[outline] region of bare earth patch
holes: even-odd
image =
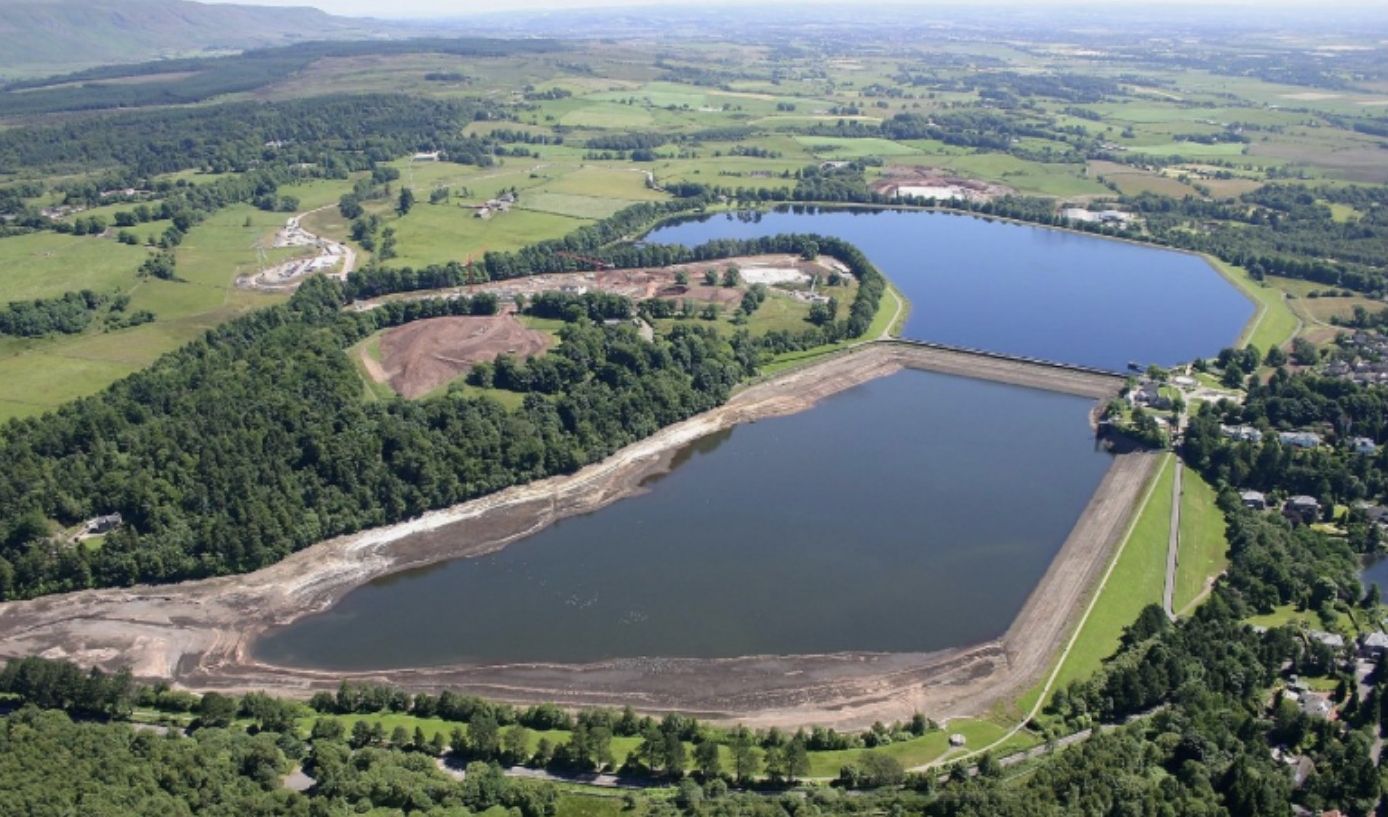
[[[789,254],[765,254],[651,268],[614,269],[580,272],[543,274],[470,285],[444,290],[429,290],[363,301],[353,305],[352,309],[367,310],[377,307],[383,300],[412,300],[434,298],[455,293],[469,296],[485,292],[495,294],[502,303],[510,303],[518,295],[529,297],[542,292],[579,293],[597,291],[624,296],[638,302],[653,298],[679,299],[725,305],[737,303],[751,283],[764,283],[801,290],[816,276],[823,280],[833,273],[849,276],[847,268],[841,261],[823,255],[811,261]],[[736,287],[708,286],[703,283],[706,271],[713,270],[720,276],[728,266],[736,266],[743,272],[743,281]],[[681,272],[687,277],[689,284],[679,285],[675,279]]]
[[[489,362],[505,353],[521,359],[545,351],[552,341],[548,334],[525,327],[513,314],[492,316],[455,316],[424,319],[387,330],[380,338],[379,373],[399,395],[412,399],[422,396],[466,373],[476,363]],[[377,380],[377,371],[368,365],[368,370]]]
[[[960,176],[943,169],[934,167],[897,165],[887,167],[882,177],[871,184],[872,191],[891,196],[944,200],[955,199],[970,201],[986,201],[1015,192],[1006,186]]]
[[[1107,400],[1122,384],[1121,378],[889,342],[876,342],[746,388],[723,406],[674,425],[577,472],[506,490],[402,523],[322,542],[255,573],[162,586],[92,590],[0,605],[0,658],[36,654],[110,668],[127,665],[143,679],[168,679],[193,690],[269,689],[301,697],[348,679],[389,682],[414,690],[452,689],[517,702],[555,701],[570,706],[628,704],[647,712],[675,710],[764,726],[818,724],[851,729],[923,713],[937,719],[985,713],[1037,683],[1079,619],[1085,602],[1125,530],[1137,497],[1158,458],[1143,454],[1119,454],[1049,569],[1008,631],[993,642],[932,653],[847,653],[714,659],[633,659],[583,664],[477,664],[351,673],[275,666],[256,661],[251,648],[258,634],[331,606],[350,590],[376,577],[441,561],[490,553],[570,515],[588,513],[640,490],[644,481],[669,469],[675,452],[691,441],[739,423],[803,411],[830,395],[907,367],[1000,380]]]

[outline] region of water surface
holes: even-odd
[[[1088,399],[932,373],[906,371],[836,395],[807,412],[746,425],[694,442],[669,474],[648,483],[649,491],[584,516],[569,518],[493,554],[386,577],[351,592],[334,608],[268,635],[254,649],[259,658],[273,663],[345,670],[435,665],[456,662],[586,661],[635,656],[726,657],[757,654],[930,650],[981,642],[1003,634],[1063,543],[1111,460],[1096,449],[1087,420]]]
[[[912,311],[902,334],[906,337],[1123,371],[1129,361],[1170,365],[1209,355],[1233,343],[1254,312],[1253,304],[1202,259],[1188,254],[1068,232],[949,213],[921,211],[812,210],[726,215],[667,226],[646,236],[648,241],[692,246],[719,238],[747,238],[784,233],[817,233],[839,237],[859,247],[910,300]]]

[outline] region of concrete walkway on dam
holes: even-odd
[[[1005,355],[938,344],[896,339],[874,341],[870,347],[885,351],[906,367],[1054,391],[1097,399],[1116,397],[1126,381],[1125,375],[1093,368]]]

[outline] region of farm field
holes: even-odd
[[[89,236],[74,236],[45,232],[0,239],[0,298],[7,302],[60,296],[65,292],[83,289],[102,291],[129,291],[136,283],[136,271],[148,254],[144,248],[128,246],[112,240]]]

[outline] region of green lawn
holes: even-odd
[[[951,720],[944,729],[931,732],[919,737],[870,750],[859,749],[813,752],[809,754],[811,766],[810,777],[827,778],[836,776],[843,765],[854,762],[867,750],[894,757],[907,768],[922,766],[979,749],[1003,738],[1012,727],[990,720],[970,718]],[[1035,745],[1040,742],[1033,734],[1020,732],[992,750],[994,756],[1005,754]],[[961,748],[949,747],[948,736],[956,733],[965,735],[966,745]]]
[[[0,302],[56,297],[67,292],[88,289],[105,292],[130,290],[135,284],[137,270],[149,253],[146,249],[96,237],[66,235],[45,231],[0,239]]]
[[[1228,566],[1228,547],[1223,516],[1216,504],[1217,492],[1198,474],[1181,464],[1184,470],[1181,504],[1180,536],[1177,573],[1172,606],[1179,613],[1183,613],[1203,596],[1208,580],[1223,571]]]
[[[1164,589],[1166,556],[1169,538],[1174,456],[1162,453],[1163,462],[1113,567],[1113,571],[1083,625],[1078,637],[1056,676],[1052,690],[1062,689],[1072,682],[1092,675],[1117,648],[1124,629],[1133,623],[1146,605],[1161,603]]]
[[[590,222],[583,219],[517,209],[485,219],[475,218],[471,209],[454,206],[417,205],[407,216],[387,222],[397,233],[398,256],[389,262],[393,266],[424,266],[481,257],[484,253],[511,251],[547,239],[561,237]]]

